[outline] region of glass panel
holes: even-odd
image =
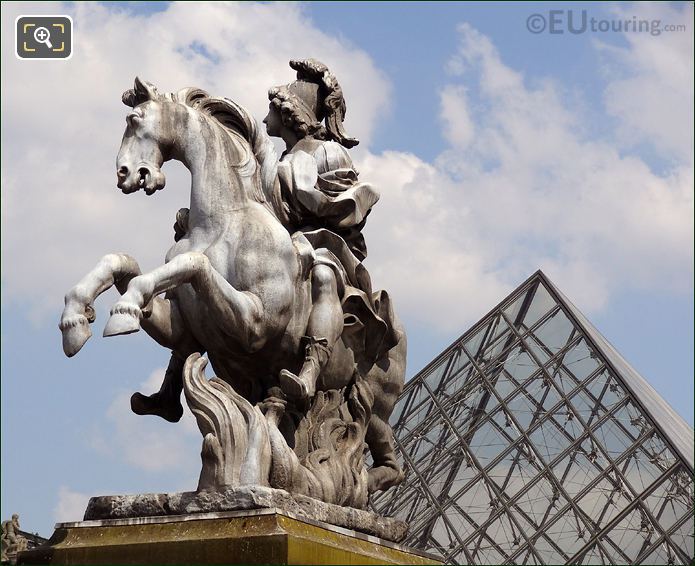
[[[639,505],[633,509],[612,529],[601,539],[606,547],[610,546],[614,552],[619,553],[616,558],[620,563],[628,562],[633,563],[636,558],[650,546],[654,539],[659,537],[654,535],[655,529],[641,507]]]
[[[658,545],[642,559],[637,562],[640,564],[650,565],[659,564],[674,564],[678,563],[676,557],[677,555],[671,547],[664,541]]]
[[[510,375],[506,371],[502,370],[501,372],[497,372],[495,378],[490,380],[495,390],[500,397],[504,399],[517,389],[518,385],[516,381],[512,379]]]
[[[579,551],[591,539],[592,533],[590,529],[576,513],[575,509],[569,508],[551,525],[544,529],[544,533],[554,544],[571,557]]]
[[[472,453],[480,463],[484,467],[493,461],[510,443],[508,439],[500,431],[491,420],[487,420],[477,428],[473,436],[469,442],[469,448]],[[503,415],[499,412],[494,416],[498,419],[504,420]]]
[[[651,427],[648,421],[636,407],[629,400],[626,405],[613,412],[611,417],[614,422],[619,422],[624,433],[628,435],[633,442],[641,436],[647,433]]]
[[[423,531],[420,538],[429,533],[429,535],[426,539],[424,544],[418,544],[419,547],[428,552],[443,555],[447,554],[451,549],[460,546],[447,520],[440,516]]]
[[[452,512],[457,507],[459,513],[467,515],[467,520],[476,527],[485,522],[496,509],[496,498],[487,485],[484,479],[481,478],[466,490],[464,493],[457,495],[455,503],[456,507],[451,508]]]
[[[562,548],[558,548],[557,545],[554,545],[552,540],[543,535],[541,535],[530,543],[536,553],[545,564],[565,564],[569,557],[564,553]],[[517,561],[518,564],[522,563]]]
[[[575,390],[578,385],[577,379],[563,368],[560,364],[551,364],[547,369],[547,370],[551,377],[552,381],[557,389],[566,395]]]
[[[494,548],[490,541],[494,541],[497,547],[495,552],[503,552],[505,557],[518,549],[523,539],[518,528],[507,513],[503,513],[495,518],[492,522],[485,526],[473,540],[467,544],[474,562],[479,554],[486,555],[484,551]]]
[[[539,416],[537,412],[537,401],[532,396],[533,393],[527,390],[522,390],[509,401],[507,403],[508,410],[514,414],[514,416],[524,430],[528,430],[534,418],[537,420]],[[541,416],[545,413],[541,412]],[[533,384],[537,387],[538,384]]]
[[[596,428],[593,432],[598,441],[611,458],[615,459],[626,452],[634,444],[634,439],[627,434],[610,419]]]
[[[508,319],[513,323],[515,323],[524,302],[530,293],[534,293],[535,284],[533,284],[528,290],[520,294],[517,299],[508,306],[504,307],[502,309]]]
[[[562,311],[560,309],[545,321],[537,328],[532,333],[535,337],[540,348],[543,353],[543,361],[555,355],[567,346],[568,342],[576,336],[576,332],[574,326]]]
[[[541,415],[544,416],[548,411],[559,403],[561,398],[557,390],[552,385],[552,381],[548,379],[545,374],[541,372],[536,374],[528,381],[524,384],[523,389],[527,394],[541,409]]]
[[[572,375],[581,383],[601,365],[601,361],[583,337],[579,342],[570,348],[565,355],[561,357],[561,363],[568,371]]]
[[[603,548],[599,544],[594,544],[583,554],[576,563],[584,565],[599,565],[620,564],[620,561],[615,562],[611,557],[607,555]]]
[[[413,430],[418,427],[434,407],[434,405],[429,394],[423,385],[417,385],[409,394],[403,411],[399,420],[398,426],[399,438],[404,439]]]
[[[514,448],[498,463],[490,468],[487,473],[491,480],[495,482],[501,491],[507,496],[511,498],[519,491],[527,486],[534,477],[538,474],[540,470],[535,458],[529,458],[530,449],[526,443],[522,441],[521,445]]]
[[[590,440],[586,440],[580,446],[573,450],[553,466],[553,473],[569,496],[574,499],[578,494],[594,481],[601,471],[601,469],[607,466],[607,461],[593,449]]]
[[[464,384],[454,383],[450,390],[452,392],[448,400],[447,407],[450,415],[453,419],[453,414],[458,411],[459,415],[462,410],[466,412],[477,405],[484,392],[481,381],[476,374]]]
[[[683,479],[689,480],[687,474],[681,470],[677,470],[670,475],[645,498],[644,503],[658,522],[659,527],[663,530],[667,530],[685,515],[693,513],[692,488],[692,479],[689,486],[682,485]]]
[[[527,329],[532,326],[557,304],[546,289],[543,284],[539,283],[532,301],[526,314],[523,318],[523,326]]]
[[[452,465],[454,463],[450,455],[445,451],[441,451],[436,462],[429,464],[422,474],[423,479],[427,484],[431,493],[440,501],[444,500],[451,492],[452,479],[456,474],[457,468]],[[459,450],[458,462],[463,463],[463,456]],[[473,476],[472,472],[468,475]],[[458,458],[453,458],[454,461]]]
[[[694,531],[693,527],[694,523],[692,513],[689,518],[672,532],[668,536],[674,548],[678,549],[690,560],[692,560],[694,553]]]
[[[504,368],[517,383],[520,383],[532,375],[536,371],[538,370],[538,366],[528,354],[519,347],[517,345],[504,360]]]
[[[650,461],[650,455],[644,450],[642,446],[638,446],[634,450],[625,460],[621,461],[619,466],[623,475],[636,493],[641,493],[661,476],[663,472],[660,468]]]
[[[519,348],[519,343],[515,336],[509,333],[506,333],[491,344],[487,348],[481,355],[476,358],[476,362],[486,376],[492,376],[501,370],[510,354]],[[472,352],[468,352],[472,358]]]
[[[605,408],[587,391],[580,389],[575,392],[570,399],[570,402],[574,408],[577,415],[586,423],[592,423],[604,416],[607,412]]]
[[[389,501],[387,505],[382,506],[376,505],[379,513],[388,515],[401,520],[408,521],[412,520],[412,518],[428,512],[432,506],[429,497],[423,488],[420,480],[416,478],[406,489],[402,489],[395,493],[396,497]]]
[[[465,387],[469,388],[476,382],[480,382],[480,377],[463,350],[458,350],[456,355],[451,364],[448,374],[437,393],[439,401],[442,405],[446,406],[449,400]]]
[[[454,351],[444,360],[431,370],[424,376],[424,380],[429,388],[433,393],[438,391],[440,384],[448,369],[453,358],[460,356],[460,350],[458,351]]]
[[[476,555],[475,562],[481,564],[503,564],[506,560],[506,556],[495,549],[493,545],[484,541],[478,550]]]
[[[473,516],[469,514],[469,510],[461,507],[457,504],[450,504],[445,510],[446,517],[459,538],[464,540],[475,532],[479,528],[479,524]]]
[[[611,411],[616,405],[620,404],[627,395],[625,391],[617,382],[615,377],[610,374],[606,369],[595,378],[590,381],[586,386],[588,392],[592,394],[595,398],[600,399],[601,404],[605,407],[607,411]]]
[[[567,409],[555,411],[529,434],[529,436],[544,462],[549,463],[559,456],[563,451],[567,449],[574,440],[574,436],[569,432],[574,432],[571,424],[568,432]]]
[[[509,332],[509,328],[507,324],[500,316],[495,316],[489,323],[485,325],[470,338],[466,340],[463,344],[468,351],[476,360],[481,359],[482,354],[485,350],[489,350],[491,344],[493,344],[501,335]]]
[[[533,524],[540,528],[551,520],[561,509],[567,505],[567,501],[548,477],[544,475],[524,492],[518,498],[515,504],[515,508],[522,512],[528,519]]]
[[[667,446],[659,435],[655,433],[652,436],[643,442],[643,448],[648,453],[649,461],[663,471],[667,470],[677,462],[677,458]],[[690,483],[692,486],[692,481]]]
[[[629,495],[626,486],[619,480],[615,476],[615,472],[611,471],[606,475],[581,498],[577,503],[578,506],[584,514],[592,519],[599,529],[604,527],[630,503]]]
[[[457,458],[452,466],[452,472],[453,478],[451,487],[449,491],[450,497],[452,497],[460,492],[470,484],[473,479],[480,476],[479,470],[475,467],[473,465],[464,453],[459,459]]]

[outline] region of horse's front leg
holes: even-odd
[[[166,264],[148,273],[133,278],[128,285],[128,289],[111,310],[111,315],[104,331],[104,336],[127,334],[138,331],[143,314],[142,310],[156,295],[187,283],[191,284],[209,308],[210,312],[230,334],[235,337],[246,351],[253,352],[264,346],[267,336],[264,321],[264,308],[259,298],[254,293],[238,291],[217,271],[213,268],[207,256],[200,252],[188,252],[174,257]]]
[[[66,355],[70,357],[77,353],[92,334],[89,324],[95,321],[95,312],[92,304],[97,297],[115,284],[121,294],[125,291],[130,280],[141,273],[138,263],[128,254],[115,253],[105,255],[91,271],[74,287],[65,295],[65,305],[59,326],[63,339],[63,348]]]

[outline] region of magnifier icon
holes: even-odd
[[[50,33],[48,29],[44,27],[39,27],[34,30],[33,36],[38,43],[42,43],[46,45],[51,49],[53,48],[50,39]]]

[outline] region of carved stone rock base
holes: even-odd
[[[215,491],[186,492],[166,494],[152,494],[101,496],[91,497],[83,520],[130,519],[130,518],[217,512],[253,509],[276,509],[290,514],[300,519],[304,518],[325,523],[371,535],[388,541],[399,542],[406,536],[408,526],[405,522],[371,513],[367,511],[325,503],[303,495],[293,495],[285,491],[261,486],[242,486]]]

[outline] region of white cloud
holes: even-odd
[[[454,146],[462,148],[469,144],[474,134],[474,124],[469,114],[465,88],[459,86],[449,85],[444,88],[440,94],[441,106],[441,114],[444,124],[444,133],[447,140]]]
[[[647,33],[626,33],[627,47],[616,47],[597,42],[598,47],[606,52],[608,62],[606,71],[611,79],[604,95],[608,112],[619,120],[621,141],[629,147],[641,141],[652,145],[663,157],[685,160],[691,158],[693,143],[693,35],[692,31],[693,13],[693,3],[682,3],[679,7],[665,3],[633,3],[629,7],[616,5],[614,9],[615,17],[625,20],[658,21],[662,30],[665,26],[684,25],[686,31],[663,31],[658,37]]]
[[[86,494],[74,491],[65,486],[61,486],[59,490],[57,504],[53,512],[55,522],[67,522],[82,521],[90,496]]]
[[[629,35],[627,48],[600,47],[615,72],[606,76],[606,112],[617,120],[624,135],[614,139],[588,139],[576,107],[564,99],[561,85],[535,77],[531,88],[527,77],[505,64],[492,41],[468,25],[460,26],[460,47],[449,63],[452,79],[440,92],[443,133],[452,146],[431,164],[404,152],[370,153],[370,135],[387,106],[391,86],[365,53],[317,30],[297,4],[173,4],[158,15],[136,16],[87,2],[74,5],[77,43],[73,60],[63,65],[8,61],[3,67],[3,138],[14,142],[4,145],[2,247],[5,300],[26,301],[37,314],[60,311],[61,295],[107,251],[130,251],[146,270],[159,265],[173,238],[171,227],[176,210],[188,202],[189,175],[180,164],[167,165],[168,188],[151,199],[140,193],[124,197],[114,186],[114,160],[125,113],[118,97],[137,73],[167,91],[195,84],[235,99],[264,116],[267,87],[292,80],[289,58],[313,56],[328,62],[342,83],[349,106],[347,130],[364,141],[353,154],[364,179],[378,185],[383,195],[367,225],[368,263],[377,287],[388,288],[396,298],[398,311],[443,330],[462,329],[540,266],[584,309],[599,310],[618,288],[633,287],[684,291],[692,286],[692,128],[692,95],[692,34]],[[641,140],[668,157],[670,168],[657,174],[627,145],[625,136]],[[3,5],[3,49],[12,51],[10,27],[21,6]],[[686,17],[693,9],[665,7],[664,22]]]
[[[191,476],[188,487],[192,488],[199,464],[199,452],[202,439],[193,415],[186,407],[180,423],[172,424],[155,417],[146,417],[135,415],[130,408],[130,397],[133,392],[121,391],[107,409],[105,422],[96,429],[90,438],[92,447],[98,452],[124,462],[136,469],[151,473],[178,469],[181,477]],[[140,385],[139,390],[145,394],[151,394],[159,389],[166,369],[161,368],[153,371],[147,379]]]
[[[660,85],[631,67],[624,69],[635,92],[648,87],[657,98],[653,104],[669,103],[675,120],[653,120],[650,127],[664,130],[651,138],[663,150],[668,148],[667,140],[684,144],[685,150],[671,154],[672,167],[664,173],[656,173],[636,154],[620,150],[621,142],[613,139],[589,139],[558,85],[548,80],[529,88],[525,77],[506,66],[490,40],[465,23],[459,28],[461,43],[449,66],[453,76],[441,99],[445,134],[452,145],[431,165],[409,155],[388,153],[369,157],[362,166],[363,176],[382,186],[383,197],[368,226],[372,273],[407,307],[438,328],[450,323],[460,328],[488,310],[506,291],[540,267],[583,309],[598,311],[619,288],[660,289],[667,292],[688,292],[692,285],[693,183],[692,142],[678,138],[681,132],[692,132],[691,121],[685,121],[674,137],[673,121],[686,120],[692,113],[692,82],[685,72]],[[663,35],[657,41],[668,45],[660,49],[682,59],[692,57],[692,44]],[[629,125],[651,107],[632,109],[629,100],[621,111]],[[685,95],[674,100],[668,91],[674,81]],[[606,85],[608,96],[623,84],[617,80]],[[472,113],[473,104],[484,112]]]
[[[177,209],[188,204],[189,175],[181,165],[166,164],[167,188],[150,200],[141,192],[128,198],[115,188],[115,160],[125,123],[126,108],[120,103],[120,94],[131,85],[136,74],[156,84],[164,92],[195,85],[245,104],[261,119],[267,110],[267,89],[295,78],[288,59],[311,56],[327,61],[342,83],[349,105],[346,126],[368,144],[377,117],[384,113],[390,86],[365,53],[316,30],[297,4],[209,3],[173,4],[163,12],[148,16],[132,14],[96,3],[48,4],[41,6],[42,13],[71,13],[75,23],[75,51],[69,62],[29,62],[6,56],[2,69],[3,155],[2,257],[3,261],[3,301],[25,301],[37,317],[56,316],[62,305],[62,295],[107,252],[129,251],[146,270],[158,266],[173,241],[172,223]],[[13,21],[27,6],[2,3],[2,46],[4,53],[13,53]]]

